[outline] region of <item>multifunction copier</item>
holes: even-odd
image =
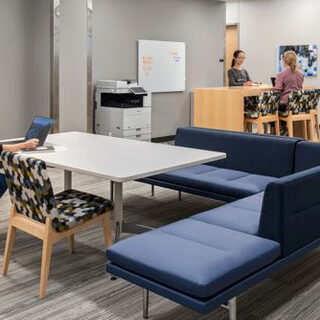
[[[138,86],[137,81],[127,80],[101,80],[97,82],[95,97],[96,106],[95,113],[95,132],[99,134],[138,140],[151,141],[151,93]]]

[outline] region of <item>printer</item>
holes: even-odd
[[[95,112],[95,132],[99,134],[131,139],[149,141],[151,140],[151,93],[138,86],[137,82],[133,80],[101,80],[97,82],[95,96],[95,101],[96,105]]]

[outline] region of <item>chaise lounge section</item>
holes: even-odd
[[[262,192],[235,200],[225,205],[146,233],[121,241],[107,250],[107,271],[143,288],[144,318],[148,318],[148,293],[151,291],[204,314],[222,305],[229,309],[229,320],[236,320],[236,296],[320,245],[320,166],[320,145],[295,139],[268,137],[261,139],[259,135],[227,133],[227,144],[223,140],[226,133],[212,132],[215,136],[220,136],[219,143],[222,149],[231,144],[230,139],[234,138],[233,145],[240,145],[245,140],[252,141],[256,139],[269,143],[270,161],[277,158],[280,165],[286,164],[280,157],[286,155],[286,160],[290,159],[289,165],[290,173],[285,174],[286,168],[269,168],[269,161],[257,164],[256,168],[246,167],[259,176],[259,171],[267,174],[273,172],[273,178]],[[236,166],[243,170],[253,159],[244,159],[244,163]],[[274,139],[278,139],[283,148],[273,147]],[[215,189],[215,193],[224,194],[222,190]],[[230,159],[227,149],[218,151],[225,151]],[[181,130],[199,130],[193,128]],[[228,168],[228,162],[223,163]],[[241,142],[237,143],[238,137]]]

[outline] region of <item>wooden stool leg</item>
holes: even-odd
[[[48,280],[50,266],[52,251],[53,246],[52,233],[53,232],[51,224],[51,220],[47,217],[46,223],[45,236],[43,242],[42,258],[41,265],[40,289],[39,294],[39,299],[43,299],[46,295],[47,280]]]
[[[317,140],[320,140],[320,132],[319,125],[318,114],[316,113],[314,117],[315,119],[315,131],[317,135]]]
[[[109,213],[105,213],[104,215],[103,222],[104,240],[105,246],[106,248],[110,247],[113,243],[112,236],[111,225],[109,215]]]
[[[293,121],[286,121],[286,123],[288,130],[288,135],[289,137],[293,137]]]
[[[10,217],[9,221],[9,225],[7,235],[6,241],[5,248],[4,256],[2,273],[3,275],[7,275],[9,267],[9,264],[11,253],[14,243],[16,235],[16,227],[12,226],[12,222],[15,212],[15,210],[14,205],[12,205]]]
[[[277,121],[275,123],[275,133],[276,135],[280,135],[280,121],[278,118]]]
[[[74,234],[72,234],[69,238],[69,253],[72,254],[75,252],[74,236]]]
[[[303,138],[306,140],[308,140],[307,125],[307,120],[303,120],[305,121],[302,121],[303,129]]]
[[[263,134],[264,133],[264,129],[263,124],[261,120],[262,119],[258,119],[257,123],[258,127],[258,132],[259,134]]]
[[[314,117],[311,117],[311,120],[308,121],[309,126],[308,124],[308,126],[310,135],[310,139],[311,141],[315,141],[315,130]]]

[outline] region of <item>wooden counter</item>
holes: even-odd
[[[227,87],[205,88],[195,89],[194,96],[193,125],[200,127],[219,129],[239,131],[244,131],[244,97],[249,96],[256,96],[265,91],[273,90],[272,86],[266,85],[260,86]]]

